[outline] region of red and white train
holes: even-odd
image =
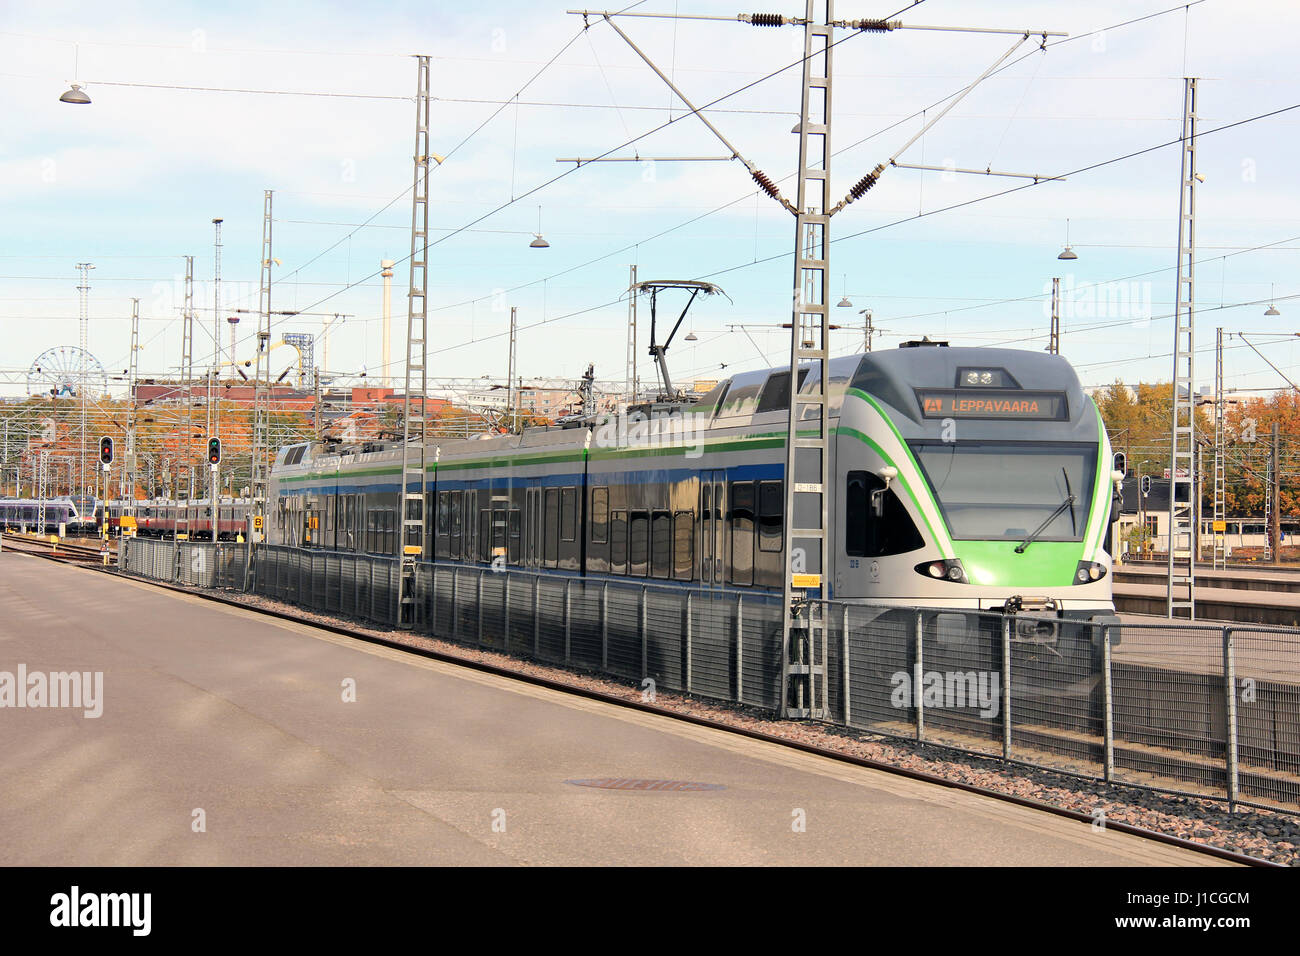
[[[214,515],[210,499],[193,499],[186,501],[153,499],[130,502],[123,500],[105,501],[98,516],[101,528],[106,523],[110,536],[117,537],[121,532],[121,519],[124,514],[134,514],[137,535],[170,538],[182,533],[192,540],[214,540]],[[246,530],[251,503],[248,499],[218,499],[215,518],[215,539],[220,540],[234,540]]]

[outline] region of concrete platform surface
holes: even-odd
[[[1218,863],[1211,858],[979,797],[497,678],[93,571],[8,552],[0,555],[0,682],[56,672],[102,672],[102,715],[86,716],[84,707],[0,707],[0,863],[53,865],[712,864],[1200,865]],[[651,778],[721,785],[705,791],[630,791],[577,787],[565,781],[595,778]]]

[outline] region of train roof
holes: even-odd
[[[829,361],[829,415],[837,418],[847,388],[860,389],[918,424],[923,417],[916,397],[916,389],[958,389],[961,373],[972,370],[997,375],[1002,388],[1066,394],[1071,419],[1077,419],[1088,406],[1073,368],[1061,357],[1043,352],[1004,348],[956,347],[926,340],[896,348],[833,358]],[[776,421],[788,406],[788,369],[781,367],[740,372],[720,382],[697,403],[657,403],[632,407],[647,418],[661,416],[707,429],[738,427],[758,419]],[[518,434],[489,434],[467,439],[430,439],[430,457],[437,453],[442,461],[466,457],[580,448],[588,442],[589,429],[596,432],[618,418],[612,413],[603,413],[583,423],[588,427],[543,426],[527,428]],[[327,460],[342,457],[361,462],[386,462],[402,459],[401,442],[368,442],[352,446],[298,444],[280,449],[274,462],[277,472],[329,464]],[[817,385],[818,365],[810,362],[801,366],[799,389],[805,393]],[[702,425],[695,416],[708,416]]]

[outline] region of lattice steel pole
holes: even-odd
[[[88,281],[88,271],[96,267],[91,263],[79,263],[77,267],[81,274],[81,280],[78,287],[79,295],[79,344],[81,353],[78,389],[80,414],[79,452],[77,462],[77,481],[70,493],[84,493],[84,469],[86,454],[87,410],[87,368],[89,359],[88,342],[88,294],[90,287]]]
[[[790,392],[786,446],[784,531],[787,566],[783,579],[783,618],[781,710],[786,717],[821,717],[818,689],[823,681],[814,653],[824,621],[816,620],[819,605],[805,598],[809,589],[825,595],[827,560],[827,492],[829,456],[828,402],[829,322],[828,303],[831,133],[833,26],[833,0],[825,0],[820,17],[816,0],[807,0],[804,28],[803,86],[800,123],[791,350],[788,375]],[[812,359],[807,393],[800,391],[799,370],[805,359]]]
[[[629,405],[635,402],[638,389],[637,374],[637,341],[638,337],[637,324],[637,267],[634,263],[630,267],[626,371],[626,403]]]
[[[399,577],[399,627],[413,627],[415,622],[416,560],[426,556],[425,513],[426,480],[427,350],[428,180],[432,154],[430,146],[430,57],[421,54],[417,58],[417,78],[410,265],[405,372],[401,485],[401,573]],[[418,388],[418,413],[412,399],[412,388]]]
[[[976,87],[1000,68],[1031,35],[1062,36],[1054,31],[904,25],[900,20],[833,20],[833,0],[807,0],[803,19],[776,14],[701,15],[569,10],[585,19],[600,16],[677,96],[687,108],[729,151],[727,158],[742,162],[759,189],[796,216],[792,332],[788,380],[789,392],[786,445],[783,600],[781,706],[783,716],[822,717],[827,697],[823,668],[813,649],[824,646],[821,603],[829,594],[827,504],[829,453],[828,409],[829,315],[826,303],[830,217],[869,191],[895,160]],[[783,197],[774,180],[742,153],[614,21],[621,16],[742,22],[760,28],[799,26],[804,30],[801,117],[799,127],[798,195],[794,203]],[[911,29],[1014,35],[1016,41],[993,65],[956,96],[886,161],[861,178],[835,206],[830,204],[829,181],[833,32],[836,27],[872,33]],[[629,383],[634,384],[634,332],[629,314]],[[800,364],[805,359],[812,363],[804,390],[800,390]],[[818,592],[818,599],[808,600],[809,591]]]
[[[1214,426],[1215,430],[1214,445],[1213,503],[1212,528],[1212,566],[1216,569],[1226,568],[1226,499],[1224,394],[1223,377],[1223,328],[1216,329],[1216,349],[1214,395]]]
[[[193,256],[186,256],[185,295],[183,322],[181,374],[182,378],[181,393],[185,409],[183,420],[184,435],[178,445],[179,467],[192,463],[193,451],[193,348],[194,324],[193,301]],[[178,537],[183,524],[185,536],[189,538],[189,501],[193,491],[191,486],[187,491],[186,506],[183,510],[178,509],[176,527]],[[179,480],[176,487],[179,493]]]
[[[139,298],[132,298],[131,334],[128,381],[128,402],[126,440],[126,449],[123,461],[125,492],[124,514],[135,515],[135,494],[137,459],[136,429],[137,423],[137,399],[139,336]]]
[[[1051,306],[1051,325],[1047,350],[1050,354],[1059,355],[1060,349],[1060,277],[1054,277],[1052,281]]]
[[[261,251],[261,282],[259,292],[259,325],[256,343],[256,373],[254,399],[253,445],[250,470],[252,499],[251,512],[255,523],[261,523],[264,530],[267,513],[267,497],[269,438],[270,374],[271,311],[273,251],[272,234],[272,190],[265,190],[263,232]],[[258,541],[262,533],[254,532],[249,535],[249,565],[246,580],[253,583],[256,565],[251,558],[253,547]]]
[[[1175,333],[1171,404],[1172,412],[1169,493],[1169,534],[1167,562],[1167,616],[1173,619],[1176,611],[1186,610],[1189,619],[1195,619],[1195,559],[1193,537],[1195,508],[1193,503],[1195,454],[1194,304],[1196,161],[1196,78],[1186,78],[1185,83],[1184,110],[1182,137],[1183,146],[1180,173],[1179,245],[1176,296]],[[1179,501],[1179,487],[1185,489],[1185,500]],[[1185,597],[1177,593],[1180,587],[1186,587]]]
[[[506,416],[512,416],[511,433],[518,432],[518,418],[514,403],[515,387],[514,383],[517,367],[516,361],[517,335],[517,308],[512,306],[510,312],[509,347],[506,403]]]

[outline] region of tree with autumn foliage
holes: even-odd
[[[1227,516],[1263,518],[1272,424],[1279,424],[1280,515],[1287,518],[1300,515],[1300,394],[1289,390],[1226,405],[1224,412],[1225,506]],[[1132,389],[1117,382],[1094,396],[1115,451],[1125,451],[1132,473],[1162,476],[1169,465],[1172,387],[1168,383],[1140,384]],[[1202,514],[1210,515],[1213,504],[1214,405],[1203,399],[1196,409],[1196,435],[1203,448]]]

